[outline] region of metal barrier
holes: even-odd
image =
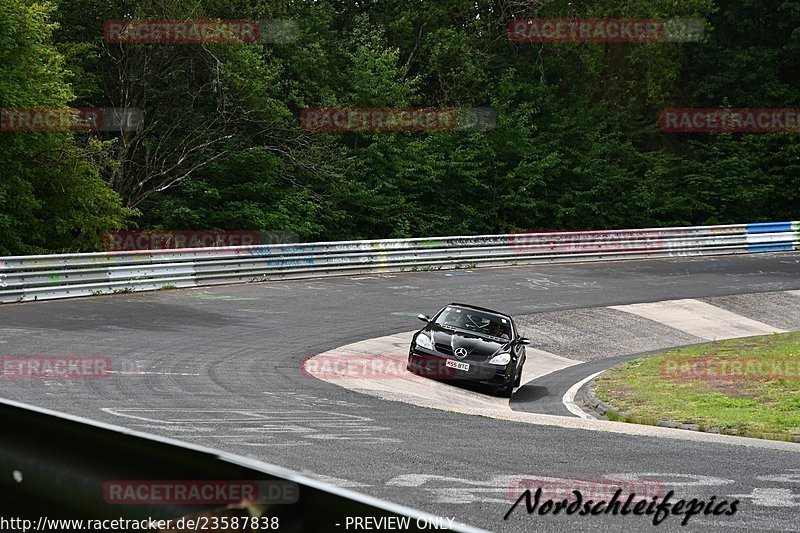
[[[0,515],[30,521],[27,530],[56,531],[149,529],[145,527],[87,527],[87,520],[172,520],[172,527],[156,526],[161,531],[259,531],[268,530],[321,533],[345,529],[348,518],[370,517],[374,525],[384,516],[392,523],[407,523],[406,531],[427,531],[430,526],[444,524],[454,531],[471,532],[484,531],[478,529],[321,482],[283,468],[252,459],[6,400],[0,400],[0,472]],[[198,493],[210,503],[196,502],[196,496],[165,491],[166,486],[178,486],[182,483],[210,487],[257,486],[279,488],[279,492],[264,490],[257,503],[245,500],[223,506],[212,502],[220,497],[218,492],[204,490]],[[131,496],[118,497],[106,487],[126,483],[135,486],[160,487],[159,492],[150,489],[140,501]],[[195,524],[205,523],[207,527],[194,527],[179,518],[195,520]],[[53,520],[73,520],[72,525],[56,525]],[[77,524],[74,520],[83,520],[83,527]],[[21,525],[11,529],[24,531]],[[138,488],[133,495],[143,495]]]
[[[787,222],[688,227],[545,233],[524,233],[497,235],[351,241],[228,247],[109,252],[95,253],[0,257],[0,303],[73,297],[109,293],[191,287],[220,284],[370,273],[469,268],[563,262],[576,262],[684,256],[695,256],[800,250],[800,222]]]

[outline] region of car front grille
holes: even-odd
[[[441,353],[448,355],[453,355],[453,350],[452,348],[449,344],[437,343],[434,345],[436,350]]]

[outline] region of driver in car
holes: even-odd
[[[455,312],[448,317],[448,321],[450,325],[462,329],[467,329],[466,318],[465,313]]]
[[[507,340],[509,339],[509,335],[505,331],[501,329],[501,325],[495,321],[491,321],[489,328],[489,335]]]

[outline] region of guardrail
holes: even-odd
[[[800,222],[786,222],[687,227],[544,233],[523,233],[495,235],[351,241],[228,247],[133,251],[75,254],[0,257],[0,303],[85,296],[95,294],[191,287],[220,284],[372,273],[507,266],[542,263],[632,259],[651,257],[694,256],[800,250]]]
[[[283,468],[248,458],[6,400],[0,400],[0,486],[0,515],[29,521],[26,530],[20,523],[11,530],[48,531],[149,529],[144,527],[87,527],[86,520],[173,520],[169,531],[260,531],[269,530],[320,533],[346,529],[348,517],[370,517],[373,525],[386,516],[392,523],[407,523],[406,530],[423,531],[444,523],[453,531],[470,532],[484,531],[439,517],[321,482]],[[261,498],[257,504],[246,501],[224,505],[193,502],[189,504],[175,492],[149,491],[142,501],[115,501],[107,489],[108,483],[118,483],[122,480],[162,487],[166,484],[195,483],[207,486],[247,486],[288,487],[291,498],[276,496]],[[57,526],[44,520],[84,520],[83,528],[74,524]],[[181,518],[192,519],[207,526],[195,527],[176,521]],[[204,498],[212,500],[220,497],[203,489]]]

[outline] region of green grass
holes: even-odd
[[[793,435],[800,435],[800,332],[722,341],[672,351],[631,361],[608,370],[595,381],[594,391],[598,398],[613,406],[618,412],[608,412],[609,419],[648,424],[654,424],[664,420],[701,426],[699,430],[791,441]]]
[[[113,290],[113,294],[122,294],[133,293],[134,291],[133,289],[129,287],[124,287],[126,288]]]

